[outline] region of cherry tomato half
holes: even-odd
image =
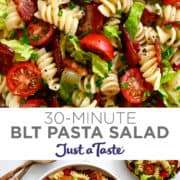
[[[144,174],[149,175],[150,175],[154,174],[155,170],[155,165],[153,164],[144,164],[143,169]]]
[[[170,174],[166,171],[161,171],[160,173],[160,177],[166,178],[170,177]]]
[[[41,20],[34,20],[36,21],[32,21],[27,27],[27,31],[29,35],[30,44],[33,46],[39,46],[44,45],[50,41],[53,35],[55,30],[54,31],[54,26]]]
[[[99,172],[94,172],[89,175],[91,180],[102,180],[102,174]]]
[[[101,34],[93,33],[88,35],[87,35],[80,40],[80,44],[84,49],[97,53],[101,55],[107,60],[111,60],[113,59],[114,49],[111,43],[108,38]]]
[[[129,102],[133,104],[139,104],[146,100],[148,97],[146,96],[145,98],[144,94],[146,91],[149,92],[151,91],[150,87],[147,87],[150,85],[146,83],[145,82],[143,78],[139,69],[137,68],[131,68],[122,76],[120,80],[121,86],[121,91],[125,99]]]
[[[17,95],[22,97],[26,97],[32,95],[33,95],[40,89],[42,84],[41,73],[40,71],[33,63],[29,62],[21,62],[23,63],[14,64],[8,72],[7,74],[6,83],[10,92],[12,92],[12,94]]]
[[[31,99],[27,100],[24,104],[22,104],[19,106],[25,108],[28,107],[47,107],[47,103],[42,99]]]
[[[180,7],[180,0],[162,0],[162,4],[165,5],[172,5],[178,7]]]

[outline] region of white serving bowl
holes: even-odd
[[[112,180],[116,180],[119,179],[112,174],[106,169],[104,169],[100,167],[98,167],[94,165],[86,163],[75,163],[73,164],[68,164],[57,167],[50,170],[44,174],[38,179],[41,180],[42,180],[51,174],[63,169],[67,168],[71,167],[69,168],[73,167],[78,170],[94,170],[102,172],[102,174],[112,179]]]

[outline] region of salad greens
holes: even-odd
[[[26,44],[22,44],[20,41],[16,40],[9,40],[3,39],[2,38],[1,43],[5,44],[11,48],[15,51],[15,60],[18,61],[27,61],[31,58],[32,54],[35,54],[35,51],[34,51],[32,46]]]
[[[138,24],[139,26],[140,21],[145,5],[143,3],[139,2],[135,2],[131,8],[130,13],[127,20],[126,19],[125,25],[126,29],[129,33],[131,38],[134,39],[136,33],[138,29]]]

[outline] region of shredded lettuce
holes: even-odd
[[[8,14],[7,13],[7,4],[6,0],[0,0],[0,30],[3,30],[5,27],[5,20]]]
[[[108,63],[102,59],[97,55],[91,52],[87,52],[83,51],[80,47],[78,38],[75,36],[70,35],[67,39],[67,45],[66,43],[67,50],[71,55],[72,58],[79,63],[85,65],[90,62],[92,65],[92,72],[101,77],[105,77],[108,73]],[[69,39],[69,43],[68,41]],[[72,44],[69,44],[70,43]]]
[[[98,56],[92,53],[88,53],[91,55],[92,61],[92,69],[93,73],[97,74],[98,76],[103,77],[107,75],[108,73],[108,64],[104,61]]]
[[[34,52],[33,47],[27,44],[22,44],[20,41],[16,40],[9,40],[3,39],[2,38],[1,43],[5,44],[11,48],[15,51],[15,60],[18,61],[28,61],[31,57],[31,55],[35,53],[35,50]]]
[[[180,71],[176,72],[174,77],[169,79],[172,79],[170,80],[164,84],[162,84],[160,89],[159,90],[159,91],[161,94],[162,95],[164,104],[168,107],[178,107],[176,106],[180,107],[180,87],[179,89],[180,85]]]
[[[131,8],[130,13],[127,20],[126,19],[125,25],[126,29],[129,33],[131,38],[134,39],[136,33],[138,29],[138,24],[139,26],[140,21],[145,5],[143,3],[139,2],[134,2],[132,7]]]
[[[60,87],[59,92],[62,99],[67,101],[69,102],[71,101],[71,97],[73,92],[75,89],[76,88],[77,88],[79,83],[81,79],[81,76],[73,71],[69,70],[70,69],[65,69],[62,74],[61,76],[60,83]]]
[[[119,31],[119,29],[114,25],[105,25],[103,29],[103,31],[106,37],[108,37],[108,38],[112,43],[113,44],[117,44],[120,49],[122,46],[120,37],[121,31]]]

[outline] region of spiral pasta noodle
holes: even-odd
[[[53,62],[54,58],[53,60],[52,52],[48,52],[44,49],[46,48],[41,48],[41,49],[37,51],[37,52],[39,56],[39,57],[36,62],[40,70],[41,70],[42,78],[46,80],[48,85],[51,90],[57,91],[60,87],[59,82],[59,78],[56,78],[55,76],[57,72],[57,70],[56,63]]]
[[[154,90],[158,90],[160,86],[160,82],[161,76],[160,68],[158,67],[157,56],[156,58],[156,53],[154,45],[146,45],[142,47],[141,48],[139,54],[141,58],[140,63],[141,67],[140,69],[143,74],[143,76],[147,82],[148,82],[153,85],[154,89]]]
[[[47,0],[48,4],[52,5],[54,7],[58,7],[62,5],[66,4],[70,2],[70,0]]]
[[[59,171],[55,173],[53,173],[53,174],[48,176],[49,179],[52,180],[58,180],[64,175],[63,171]]]
[[[115,15],[117,11],[117,10],[121,10],[126,13],[128,13],[133,3],[133,0],[109,0],[111,1],[107,0],[99,0],[101,4],[98,8],[101,13],[106,17],[111,17]]]
[[[138,30],[135,36],[135,41],[139,42],[140,45],[143,45],[147,43],[150,44],[150,43],[154,43],[155,39],[157,38],[157,34],[155,30],[151,27],[142,26],[144,25],[141,23],[139,23]]]
[[[178,50],[173,56],[171,59],[171,63],[177,65],[179,65],[180,63],[180,50]]]
[[[106,96],[102,97],[102,100],[104,107],[115,107],[116,105],[115,100],[115,96]]]
[[[67,8],[61,9],[61,15],[58,15],[59,11],[60,11],[58,7],[53,7],[52,5],[48,5],[46,2],[42,0],[38,0],[38,11],[39,12],[35,13],[35,16],[51,24],[54,24],[59,30],[63,31],[67,34],[75,34],[78,28],[79,21],[83,16],[84,15],[83,11],[80,10],[79,6],[77,6],[74,8],[72,10]]]
[[[165,21],[169,22],[180,21],[180,9],[176,8],[177,7],[170,5],[166,5],[168,6],[164,6],[162,9],[162,15]]]
[[[180,21],[180,9],[175,7],[176,6],[168,5],[164,5],[163,7],[156,3],[157,4],[151,5],[146,5],[146,8],[160,16],[163,20],[163,21],[170,22]]]
[[[7,14],[8,14],[5,20],[5,24],[8,31],[12,31],[10,30],[21,28],[23,24],[23,22],[20,17],[16,9],[16,6],[13,1],[9,1],[11,2],[8,4],[7,10]]]
[[[117,74],[111,72],[107,75],[109,76],[104,79],[103,80],[102,84],[100,88],[100,92],[101,91],[103,95],[110,96],[116,95],[120,92],[120,88],[118,80]]]
[[[77,90],[73,92],[72,97],[72,103],[77,107],[96,107],[97,103],[97,100],[91,100],[85,93],[78,90]]]
[[[93,94],[97,92],[98,91],[98,87],[96,85],[97,76],[95,75],[90,75],[82,77],[80,83],[78,85],[79,89],[83,92],[93,93]]]
[[[71,176],[78,179],[79,177],[79,179],[88,180],[90,179],[88,176],[82,173],[78,173],[74,171],[72,171],[71,174]]]
[[[162,27],[158,26],[156,27],[158,34],[159,38],[161,43],[167,45],[167,46],[176,47],[176,48],[180,46],[180,30],[177,28],[172,27],[169,29],[165,28],[167,27]]]

